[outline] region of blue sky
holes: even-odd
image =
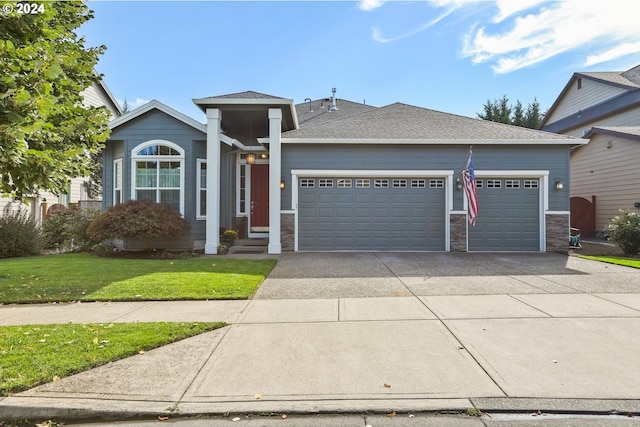
[[[86,37],[88,46],[106,45],[107,49],[96,68],[116,98],[135,106],[156,99],[202,122],[206,119],[191,99],[251,90],[292,99],[296,102],[330,96],[332,87],[337,88],[337,97],[378,106],[400,102],[475,118],[487,100],[507,96],[513,102],[519,99],[525,106],[537,98],[543,110],[550,107],[573,73],[577,71],[622,71],[640,63],[640,25],[623,0],[568,0],[558,1],[520,0],[346,1],[136,1],[107,1],[93,0],[88,3],[96,16],[77,32]]]

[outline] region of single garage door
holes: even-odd
[[[428,251],[444,251],[445,245],[445,178],[369,178],[363,177],[321,178],[301,177],[298,186],[298,250],[329,250]]]
[[[540,251],[540,222],[539,179],[519,178],[483,178],[476,180],[476,184],[479,203],[479,214],[476,220],[476,225],[468,227],[469,251]]]

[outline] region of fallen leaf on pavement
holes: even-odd
[[[158,416],[158,421],[166,421],[170,418],[167,416]]]
[[[259,394],[255,394],[254,397],[257,401],[258,400],[262,398],[263,397]]]
[[[387,383],[385,383],[384,386],[386,388],[391,388],[391,385]]]
[[[394,411],[395,412],[387,413],[386,415],[387,417],[392,418],[396,416],[396,412]]]

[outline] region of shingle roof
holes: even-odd
[[[634,88],[640,87],[640,85],[637,84],[623,76],[621,72],[581,72],[577,74],[589,77],[595,79],[604,81],[618,85]]]
[[[300,103],[295,106],[298,119],[299,127],[304,127],[311,126],[327,122],[332,120],[345,118],[352,115],[357,114],[377,108],[373,106],[354,102],[337,98],[336,103],[337,110],[331,111],[331,98],[324,98],[308,102]]]
[[[464,139],[487,139],[500,140],[523,139],[529,140],[552,139],[567,139],[566,136],[451,114],[400,103],[395,103],[387,106],[371,109],[363,112],[290,131],[283,134],[283,139],[291,138],[312,139],[394,139],[423,140],[443,139],[447,140]]]
[[[209,98],[228,99],[283,99],[285,98],[270,95],[257,92],[253,91],[246,91],[242,92],[221,95],[209,97]]]
[[[585,134],[583,138],[590,138],[593,134],[597,133],[601,133],[609,135],[623,137],[627,137],[634,140],[640,139],[640,126],[598,126],[590,128],[590,131]]]

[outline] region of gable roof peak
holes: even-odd
[[[174,109],[159,101],[154,99],[139,107],[111,121],[109,124],[110,129],[114,129],[119,126],[132,120],[154,109],[162,112],[206,134],[206,125],[205,125],[186,115]]]
[[[637,65],[621,73],[621,77],[622,76],[627,79],[634,83],[639,84],[640,84],[640,65]]]
[[[208,97],[206,98],[217,99],[286,99],[284,98],[263,93],[259,92],[250,90],[246,91],[220,95]]]

